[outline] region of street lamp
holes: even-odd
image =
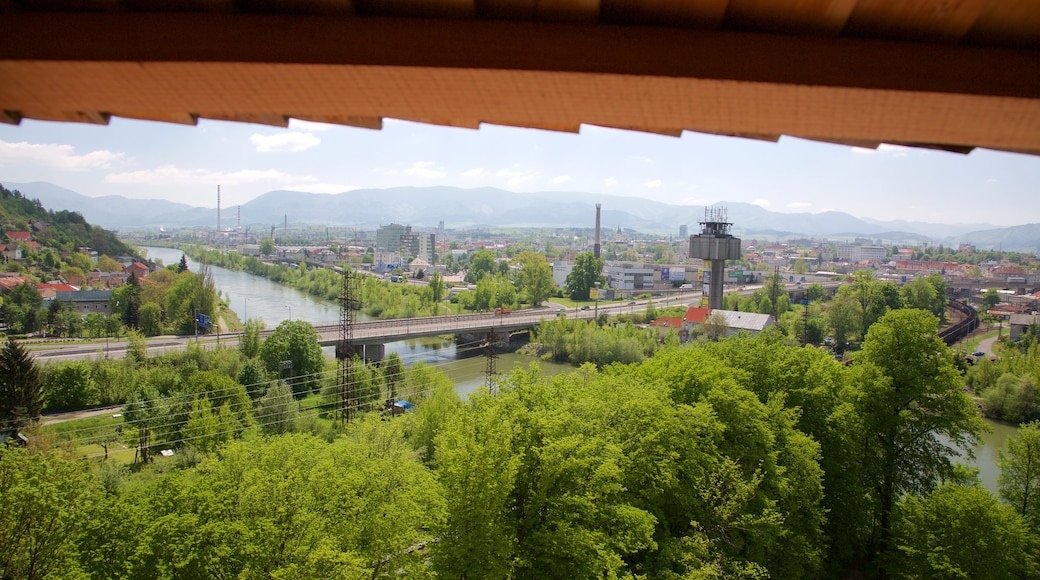
[[[292,321],[291,306],[289,305],[287,305],[288,311],[289,321]]]

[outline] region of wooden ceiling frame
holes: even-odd
[[[1040,152],[1040,56],[1035,50],[855,38],[557,22],[223,13],[110,12],[13,12],[0,17],[0,121],[17,122],[23,118],[103,123],[113,116],[191,123],[200,117],[282,125],[291,117],[379,129],[383,117],[473,128],[485,123],[560,130],[593,124],[678,136],[685,130],[776,139],[780,134],[841,143],[896,142],[963,152],[976,146],[1030,153]],[[282,93],[295,87],[293,98],[268,89],[283,83]]]

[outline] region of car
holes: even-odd
[[[975,351],[977,352],[973,352],[971,356],[978,358],[981,357],[985,357],[986,353],[982,351]]]
[[[566,308],[560,308],[557,310],[558,314],[562,314],[566,313]]]
[[[586,311],[590,309],[591,308],[587,305],[585,305],[581,307],[581,310]]]

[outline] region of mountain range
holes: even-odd
[[[492,227],[593,227],[596,203],[602,204],[601,224],[605,232],[621,228],[642,232],[678,235],[680,225],[687,225],[692,234],[704,218],[705,206],[668,204],[640,198],[575,192],[516,193],[494,188],[466,189],[440,186],[357,190],[336,194],[320,194],[280,190],[268,192],[245,204],[223,208],[223,225],[234,223],[240,210],[243,224],[265,227],[284,223],[355,227],[369,230],[393,222],[430,230],[443,220],[447,229],[456,230]],[[981,249],[999,249],[1040,253],[1040,223],[1001,228],[986,223],[960,224],[939,224],[910,221],[885,221],[858,218],[845,212],[799,213],[773,212],[754,204],[722,202],[718,205],[726,207],[734,234],[749,238],[785,239],[809,237],[851,241],[859,237],[886,243],[970,243]],[[47,182],[27,183],[3,183],[10,189],[17,189],[30,198],[38,198],[45,207],[78,211],[91,222],[110,229],[145,229],[216,226],[217,210],[163,200],[130,199],[120,196],[89,197]]]

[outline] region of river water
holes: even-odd
[[[339,319],[338,305],[258,276],[214,266],[209,267],[216,286],[228,299],[230,307],[243,321],[250,317],[263,319],[269,329],[289,318],[308,321],[315,325],[337,324]],[[486,358],[475,355],[471,348],[456,345],[453,340],[433,337],[390,343],[386,345],[386,353],[396,352],[407,366],[419,360],[444,371],[456,384],[456,391],[464,398],[486,383]],[[999,472],[996,462],[997,452],[1018,429],[1014,426],[987,420],[992,431],[984,435],[975,450],[976,459],[972,464],[979,468],[981,481],[992,491],[996,493],[996,478]],[[496,363],[497,371],[503,374],[518,366],[526,367],[534,358],[513,354],[500,354]],[[142,247],[151,259],[159,259],[166,265],[179,263],[182,255],[180,250],[150,247]],[[570,365],[539,362],[543,374],[550,376],[573,369]],[[194,271],[198,271],[198,264],[189,257],[187,266]],[[330,346],[326,351],[327,356],[333,356]]]

